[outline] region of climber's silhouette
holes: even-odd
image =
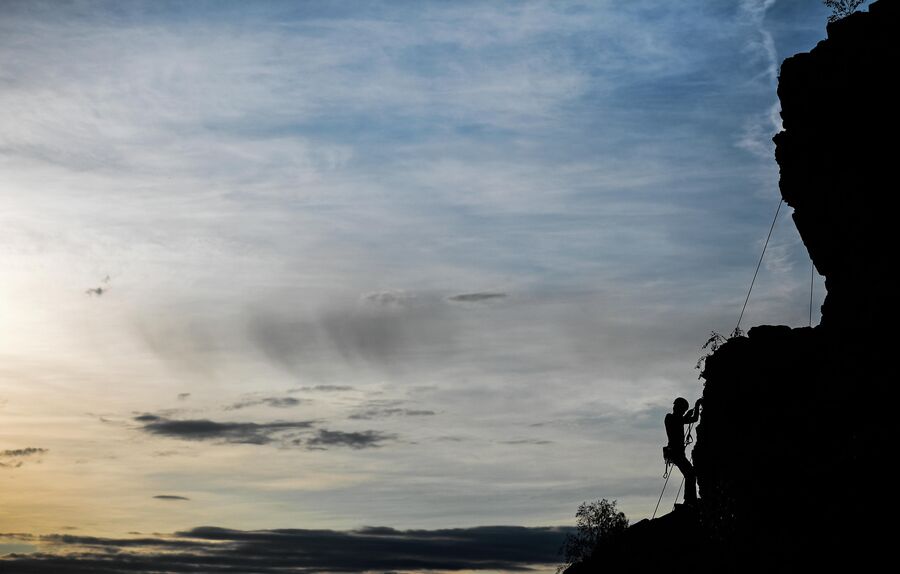
[[[683,474],[685,481],[685,487],[684,500],[686,504],[693,504],[697,502],[696,481],[696,475],[692,465],[685,455],[685,435],[683,425],[695,423],[699,419],[701,399],[697,400],[693,409],[688,410],[689,404],[686,399],[679,397],[673,402],[673,412],[665,415],[665,426],[668,439],[668,445],[664,450],[668,461],[675,465]]]

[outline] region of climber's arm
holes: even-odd
[[[684,416],[684,424],[689,424],[696,423],[699,419],[701,408],[702,399],[698,399],[693,409],[687,411]]]

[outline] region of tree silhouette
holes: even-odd
[[[828,17],[828,22],[834,22],[852,14],[865,0],[823,0],[824,5],[832,9],[832,15]]]
[[[628,527],[628,520],[624,513],[617,510],[615,500],[611,502],[606,499],[589,502],[583,502],[578,508],[576,515],[576,522],[577,530],[575,534],[568,534],[561,550],[564,555],[565,563],[556,570],[558,574],[574,563],[582,561],[590,557],[601,540],[623,532]]]

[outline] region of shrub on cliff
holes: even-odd
[[[855,12],[860,5],[865,1],[863,0],[822,0],[827,7],[832,9],[832,14],[828,19],[829,22],[833,22],[841,19]]]
[[[601,540],[623,532],[628,526],[628,520],[624,513],[617,510],[615,500],[611,502],[606,499],[589,502],[585,502],[580,505],[576,513],[576,533],[568,534],[561,550],[564,555],[565,563],[558,568],[557,572],[561,572],[574,563],[583,561],[589,558]]]

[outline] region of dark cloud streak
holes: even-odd
[[[459,294],[448,297],[448,300],[454,302],[479,302],[506,298],[508,294],[501,292],[474,292],[472,293],[467,293]]]
[[[354,391],[355,387],[343,385],[317,385],[313,386],[308,386],[293,388],[287,391],[291,393],[300,392],[337,392]]]
[[[274,441],[276,435],[287,431],[299,429],[309,429],[313,426],[313,421],[283,421],[264,423],[240,422],[218,422],[206,419],[197,419],[175,420],[153,415],[142,415],[134,419],[139,422],[145,422],[139,429],[147,433],[185,440],[200,441],[219,441],[238,444],[268,444]]]
[[[354,449],[375,448],[382,446],[383,442],[396,439],[396,435],[374,431],[350,432],[332,431],[324,429],[320,429],[315,436],[306,441],[307,446],[311,448],[324,448],[336,446],[346,446]]]
[[[356,420],[366,420],[376,418],[399,416],[432,416],[436,414],[435,411],[418,409],[392,408],[383,408],[379,409],[369,409],[350,415],[348,418]]]
[[[201,527],[169,536],[152,538],[118,539],[65,535],[27,536],[28,542],[48,544],[56,553],[45,552],[29,555],[13,554],[0,559],[0,565],[22,574],[70,574],[91,572],[109,574],[144,572],[234,572],[263,574],[334,571],[349,572],[419,570],[482,570],[527,571],[533,566],[554,564],[559,561],[558,550],[568,529],[551,527],[484,526],[472,528],[403,531],[385,527],[368,527],[353,531],[289,529],[245,531],[213,527]]]
[[[45,448],[31,447],[16,449],[9,449],[0,451],[0,467],[7,468],[18,468],[22,466],[26,459],[38,459],[41,455],[45,454],[49,451]]]
[[[231,444],[242,444],[265,445],[278,442],[283,447],[305,447],[311,450],[326,450],[333,447],[347,447],[354,449],[378,448],[387,442],[397,440],[397,435],[374,430],[344,432],[318,428],[310,439],[302,436],[302,432],[312,432],[316,421],[279,421],[262,423],[246,422],[219,422],[206,419],[192,419],[176,420],[152,414],[143,414],[135,417],[135,421],[143,423],[138,429],[149,434],[190,441],[207,441]]]
[[[25,448],[0,451],[0,457],[24,457],[42,454],[48,452],[47,449],[35,447],[27,447]]]

